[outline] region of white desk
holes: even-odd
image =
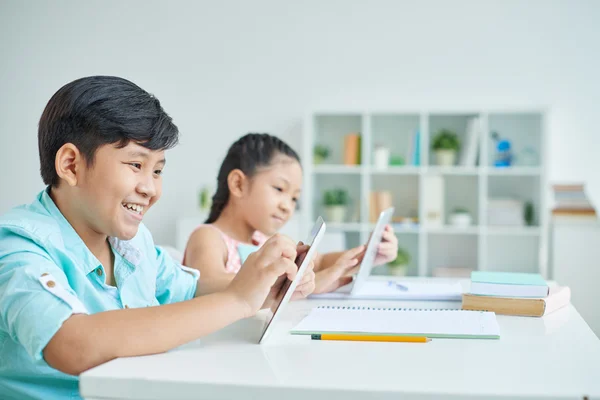
[[[384,399],[429,399],[488,398],[495,394],[494,399],[514,398],[527,399],[568,398],[573,399],[600,398],[600,342],[573,306],[569,306],[543,318],[497,316],[502,333],[500,340],[435,339],[428,344],[312,341],[309,336],[295,336],[288,333],[315,305],[328,304],[453,308],[460,308],[460,302],[417,302],[307,300],[290,303],[281,322],[266,345],[255,345],[263,324],[258,317],[242,321],[204,339],[164,354],[114,360],[81,375],[80,390],[86,400],[145,399],[230,399],[247,398],[299,400],[338,399],[351,400],[367,398]]]

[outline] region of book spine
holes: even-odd
[[[344,141],[344,165],[355,165],[359,164],[359,159],[360,145],[359,134],[353,133],[354,134],[349,134],[345,136]]]

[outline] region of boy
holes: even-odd
[[[153,244],[151,235],[141,222],[145,213],[161,196],[161,174],[165,164],[164,151],[178,143],[178,130],[157,99],[129,81],[115,77],[96,76],[79,79],[64,86],[49,101],[40,120],[38,135],[42,179],[47,186],[31,205],[16,207],[0,219],[0,399],[35,399],[79,398],[77,374],[114,358],[163,352],[219,329],[235,321],[255,314],[260,307],[268,304],[286,277],[293,279],[297,269],[293,261],[299,249],[287,238],[276,236],[248,259],[238,277],[222,292],[195,297],[212,291],[198,282],[199,273],[181,266]],[[312,271],[305,276],[298,295],[307,296],[315,285]]]

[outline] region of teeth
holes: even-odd
[[[128,209],[133,211],[139,214],[143,211],[143,206],[132,203],[123,203],[123,206]]]

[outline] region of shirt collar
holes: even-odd
[[[48,187],[38,195],[38,199],[41,204],[59,225],[62,243],[65,249],[68,249],[83,260],[80,266],[87,274],[93,271],[101,264],[89,249],[71,225],[58,208],[52,199],[49,194],[50,187]],[[109,241],[114,251],[118,253],[135,267],[140,263],[142,257],[139,249],[128,241],[124,241],[113,237],[109,237]]]

